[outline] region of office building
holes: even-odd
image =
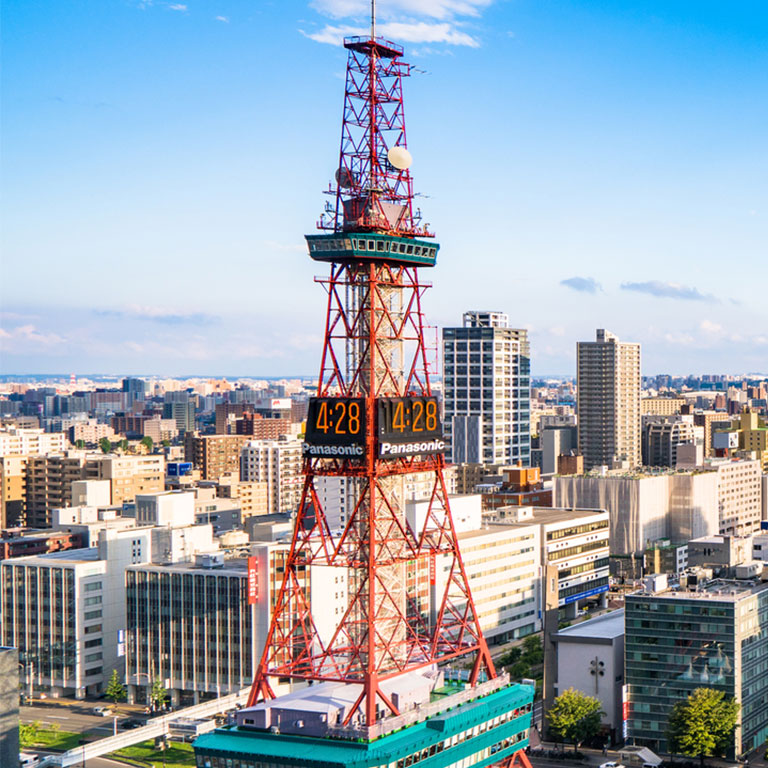
[[[155,563],[130,566],[126,571],[127,619],[126,677],[129,702],[146,703],[152,680],[166,680],[173,706],[182,706],[239,691],[252,683],[255,668],[262,651],[277,594],[281,585],[288,545],[284,543],[260,542],[245,548],[241,555],[229,556],[222,552],[201,553],[186,561],[162,565]],[[346,576],[333,567],[299,568],[299,576],[310,602],[314,593],[322,597],[322,610],[313,611],[318,632],[326,641],[347,606]]]
[[[24,663],[30,665],[30,687],[48,696],[82,698],[103,693],[113,669],[122,669],[125,652],[125,571],[128,566],[152,561],[167,564],[190,561],[198,552],[210,552],[216,548],[210,525],[177,525],[159,513],[156,517],[142,515],[147,524],[136,526],[135,521],[113,517],[93,520],[96,510],[70,508],[63,512],[66,519],[78,521],[66,526],[73,533],[88,539],[92,546],[34,556],[18,557],[0,562],[0,604],[3,620],[0,626],[0,643],[17,647]]]
[[[181,393],[166,393],[166,401],[163,406],[163,419],[174,419],[178,433],[191,432],[195,429],[195,399],[189,397],[188,393],[185,392]]]
[[[687,403],[686,398],[668,397],[641,397],[641,414],[646,415],[669,416],[680,414],[683,408]]]
[[[598,328],[595,342],[578,342],[577,347],[577,400],[579,452],[584,456],[585,466],[588,470],[595,466],[624,467],[631,469],[641,464],[640,405],[640,345],[636,343],[622,343],[614,334]]]
[[[302,462],[301,440],[284,437],[278,440],[251,440],[246,442],[241,451],[241,479],[246,482],[267,482],[269,513],[294,513],[300,499],[303,479],[301,472]]]
[[[471,311],[464,314],[463,327],[443,328],[444,383],[444,431],[451,448],[451,458],[454,463],[517,464],[530,465],[531,449],[530,426],[530,346],[526,329],[511,328],[506,313]]]
[[[636,744],[649,747],[658,753],[669,751],[666,733],[669,716],[673,706],[700,687],[713,688],[736,700],[740,708],[733,749],[728,751],[728,759],[733,760],[764,744],[768,731],[768,677],[765,673],[765,660],[768,654],[768,584],[746,580],[719,580],[698,584],[695,591],[670,589],[657,593],[644,592],[628,595],[626,599],[626,678],[628,702],[628,737]]]
[[[497,643],[505,642],[525,636],[541,629],[539,609],[541,598],[541,533],[539,525],[513,526],[500,524],[461,531],[458,535],[462,557],[483,633],[489,641]],[[449,567],[447,558],[437,557],[434,595],[440,595],[445,586]]]
[[[500,508],[484,515],[484,520],[492,525],[503,524],[525,530],[532,525],[540,527],[541,559],[542,572],[549,566],[553,566],[557,573],[557,585],[548,585],[548,591],[555,594],[557,606],[567,618],[575,618],[587,600],[597,600],[604,605],[609,581],[609,535],[610,525],[608,512],[598,509],[559,509],[546,507],[511,506]],[[546,596],[542,594],[542,603]]]

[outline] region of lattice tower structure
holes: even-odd
[[[421,302],[428,285],[419,280],[419,268],[433,266],[438,248],[414,207],[404,117],[401,79],[411,71],[400,59],[402,48],[372,35],[344,40],[348,58],[340,157],[335,186],[328,187],[336,202],[328,205],[319,225],[329,233],[306,236],[311,258],[331,264],[329,277],[318,279],[327,293],[326,321],[317,395],[310,404],[304,458],[305,479],[286,567],[248,705],[274,696],[273,678],[353,683],[361,686],[360,694],[344,722],[370,725],[399,710],[381,688],[382,680],[468,655],[475,657],[469,682],[496,675],[469,588],[443,477],[444,460],[436,399],[431,391]],[[312,615],[311,599],[302,580],[313,566],[337,567],[349,574],[348,608],[331,636],[321,637]],[[428,559],[433,570],[438,555],[448,568],[448,579],[428,612],[406,588],[406,563]],[[354,505],[342,530],[331,530],[314,484],[323,476],[345,477],[354,489]],[[434,480],[428,511],[418,524],[407,519],[403,477],[412,472],[431,472]],[[314,595],[316,609],[323,597]]]

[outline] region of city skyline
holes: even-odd
[[[279,8],[224,0],[217,4],[156,2],[53,4],[43,10],[17,1],[5,4],[4,171],[6,186],[2,336],[4,373],[76,371],[172,375],[315,375],[320,337],[316,332],[325,302],[301,238],[313,229],[337,160],[344,52],[332,42],[364,28],[367,3],[324,1]],[[530,330],[533,375],[575,375],[575,345],[602,326],[643,347],[643,373],[764,372],[768,358],[768,319],[761,289],[766,228],[765,91],[767,11],[756,2],[725,9],[712,2],[681,11],[662,3],[631,3],[612,11],[589,1],[567,9],[522,2],[380,2],[381,33],[406,44],[406,59],[417,68],[405,89],[415,187],[441,246],[434,287],[424,302],[429,323],[454,327],[467,309],[506,311],[512,326]]]

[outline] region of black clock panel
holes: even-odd
[[[437,398],[421,396],[395,398],[381,398],[378,402],[378,435],[380,441],[397,442],[410,442],[416,440],[442,439],[442,429]]]
[[[305,434],[305,444],[317,446],[331,446],[364,445],[366,432],[365,403],[364,398],[350,398],[319,397],[310,399]]]

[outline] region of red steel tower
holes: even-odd
[[[310,402],[304,446],[304,484],[286,567],[248,705],[274,697],[273,677],[361,684],[361,692],[344,721],[370,726],[386,714],[399,714],[395,702],[383,692],[382,682],[403,673],[468,655],[474,658],[469,684],[474,684],[482,673],[494,678],[495,671],[479,622],[459,549],[443,476],[443,439],[437,398],[431,392],[421,303],[427,285],[419,281],[418,267],[433,267],[438,249],[414,205],[405,128],[402,80],[411,70],[401,60],[402,48],[373,34],[344,40],[348,56],[340,156],[330,201],[318,225],[326,233],[306,236],[311,258],[330,264],[330,276],[319,280],[327,292],[327,312],[317,395]],[[320,638],[305,587],[306,569],[316,566],[342,568],[348,579],[349,597],[346,611],[331,636]],[[343,478],[354,499],[343,528],[331,527],[317,485],[327,478]],[[435,588],[431,605],[425,607],[407,584],[406,565],[415,562],[428,565],[433,586],[435,562],[446,572],[445,587]],[[427,512],[416,519],[406,513],[405,480],[409,473],[429,473],[431,490]]]

